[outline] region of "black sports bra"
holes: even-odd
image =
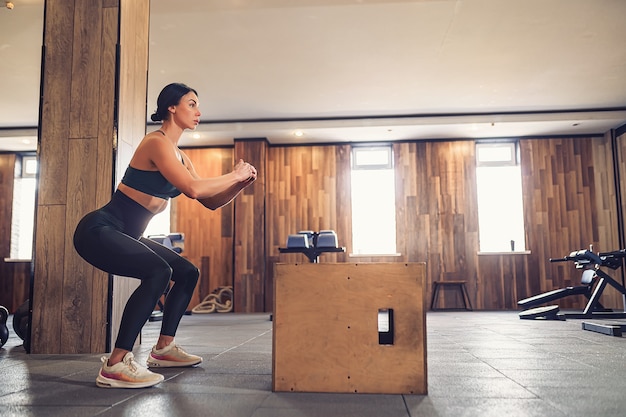
[[[134,168],[129,165],[126,170],[121,182],[126,185],[137,190],[153,196],[165,199],[174,198],[182,193],[174,186],[158,171],[151,171],[141,170]]]
[[[181,192],[175,187],[158,171],[147,171],[134,168],[129,165],[121,181],[124,184],[132,188],[150,195],[164,199],[173,198],[181,194]],[[164,136],[166,136],[165,132],[160,129],[156,131],[160,133]],[[181,161],[184,166],[184,160],[181,155]]]

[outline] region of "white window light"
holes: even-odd
[[[352,147],[351,193],[352,203],[352,256],[396,255],[395,180],[393,166],[392,150],[390,146]]]
[[[489,253],[525,251],[525,229],[524,224],[521,173],[519,162],[518,143],[513,141],[494,143],[476,143],[477,168],[476,172],[479,226],[480,251]]]

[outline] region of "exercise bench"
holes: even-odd
[[[472,310],[471,302],[466,287],[466,280],[456,280],[454,281],[433,281],[433,290],[431,304],[431,310],[446,310],[446,308],[441,308],[437,307],[438,299],[439,294],[441,287],[449,287],[458,288],[461,293],[461,295],[463,302],[463,306],[465,310]]]

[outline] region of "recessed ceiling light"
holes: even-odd
[[[201,138],[201,137],[200,133],[196,133],[198,132],[194,133],[193,133],[192,137],[195,139],[197,139]]]
[[[298,130],[297,130],[293,132],[294,136],[299,137],[300,137],[304,136],[304,133],[302,131]]]

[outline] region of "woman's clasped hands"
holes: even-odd
[[[252,182],[256,180],[257,176],[257,171],[255,167],[248,163],[240,159],[235,166],[234,171],[237,175],[241,182]]]

